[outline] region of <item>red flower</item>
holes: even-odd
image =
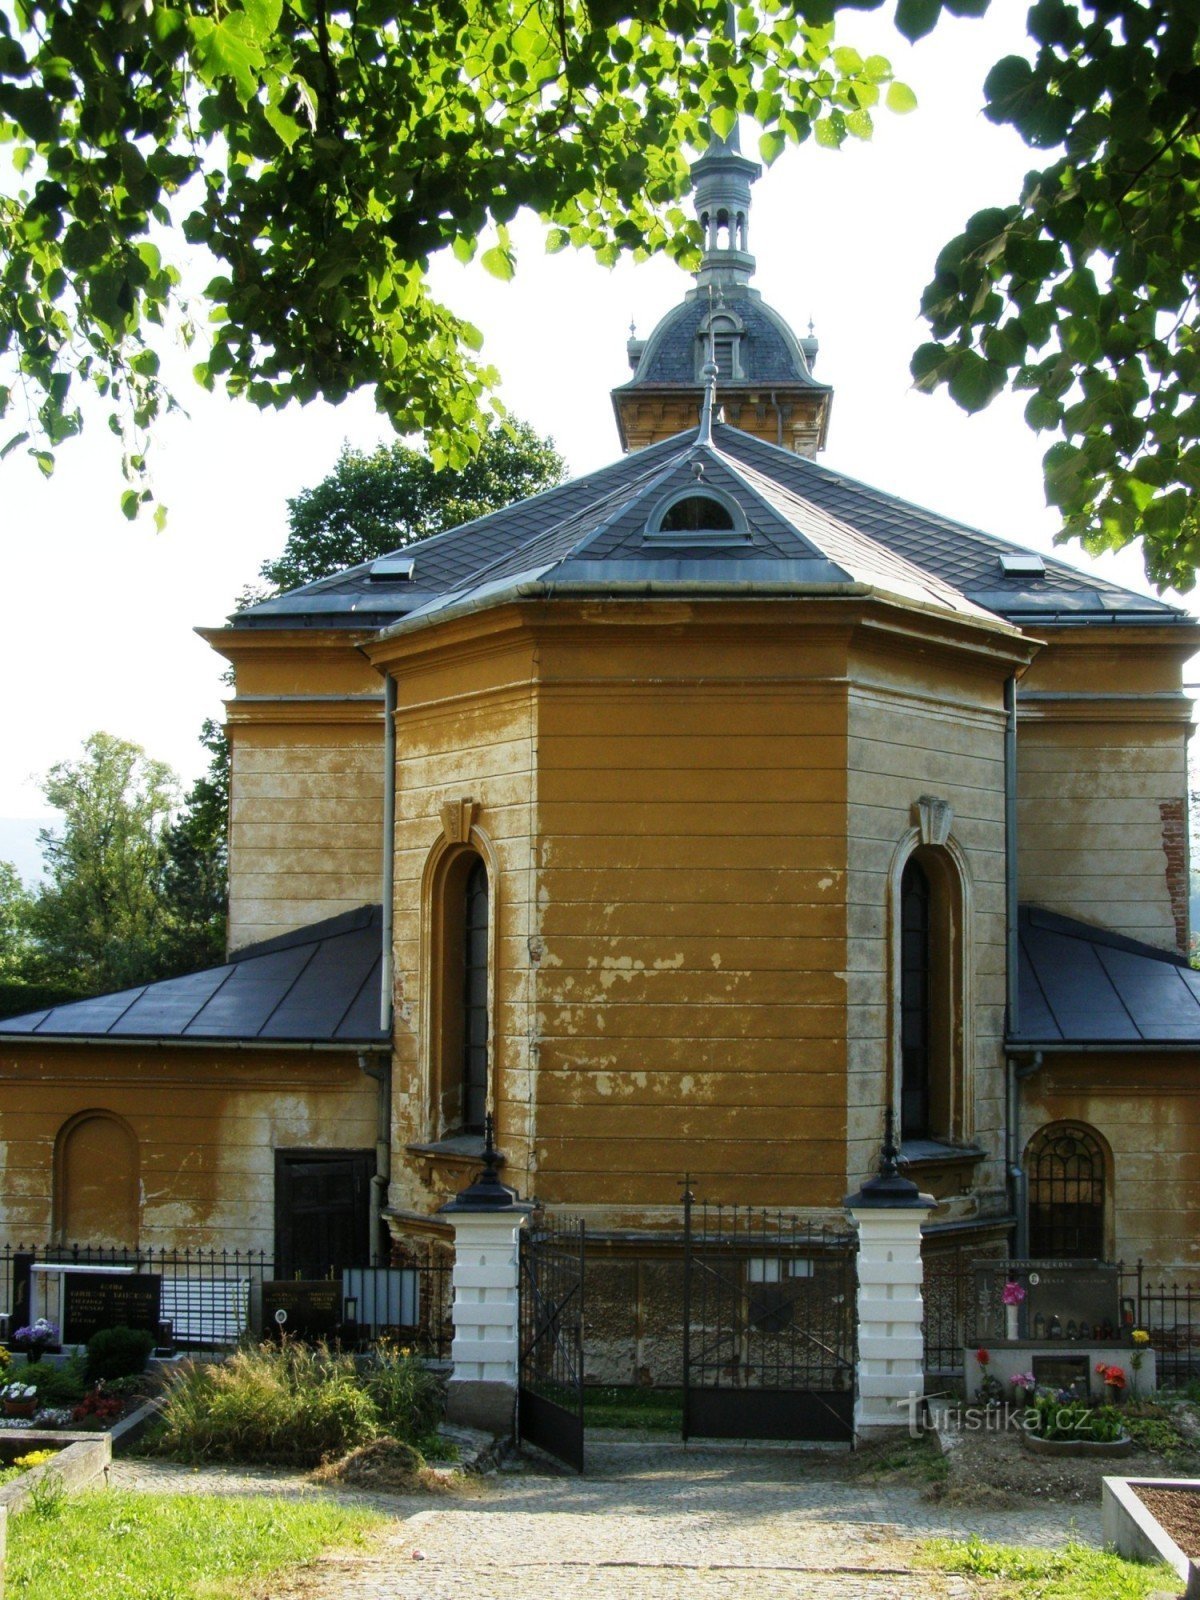
[[[981,1347],[976,1352],[976,1359],[978,1364],[982,1367],[987,1366],[990,1361],[990,1354],[987,1349]]]

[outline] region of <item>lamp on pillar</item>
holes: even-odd
[[[447,1415],[449,1420],[501,1435],[511,1434],[514,1420],[519,1360],[519,1232],[534,1206],[517,1198],[516,1191],[502,1182],[499,1173],[500,1157],[495,1147],[493,1118],[490,1111],[485,1120],[484,1168],[471,1184],[439,1209],[453,1226],[455,1239],[452,1374],[447,1387]]]
[[[859,1326],[855,1429],[860,1438],[878,1437],[911,1424],[924,1398],[924,1370],[921,1234],[921,1219],[937,1202],[900,1173],[893,1110],[887,1107],[878,1174],[843,1201],[858,1229],[857,1300]]]

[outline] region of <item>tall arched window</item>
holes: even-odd
[[[936,829],[921,823],[898,841],[889,873],[890,944],[889,948],[892,1097],[903,1141],[927,1141],[957,1149],[972,1149],[971,882],[967,859],[950,833],[947,806]],[[933,800],[922,800],[922,805],[933,808]]]
[[[1025,1154],[1028,1194],[1029,1253],[1033,1258],[1100,1259],[1105,1255],[1105,1216],[1106,1156],[1095,1131],[1082,1124],[1060,1123],[1041,1128],[1029,1142]]]
[[[463,1000],[462,1129],[468,1133],[483,1133],[488,1095],[488,978],[489,901],[487,870],[482,858],[476,858],[466,879],[463,921],[464,931]]]
[[[931,894],[929,878],[915,857],[906,864],[901,883],[900,1020],[901,1042],[901,1139],[930,1138],[935,1133],[932,1112],[933,1023],[931,991],[933,953],[931,935]]]
[[[431,1011],[430,1067],[433,1116],[429,1136],[435,1139],[482,1133],[488,1103],[492,969],[490,944],[493,912],[487,862],[475,847],[463,844],[445,853],[436,867],[431,904],[433,924],[430,971]]]

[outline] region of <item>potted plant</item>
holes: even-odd
[[[11,1382],[0,1389],[0,1402],[3,1408],[3,1416],[10,1418],[33,1418],[37,1407],[37,1391],[35,1387],[17,1382]]]
[[[1003,1399],[1004,1393],[1002,1385],[996,1377],[988,1371],[991,1359],[990,1352],[985,1348],[980,1347],[976,1352],[975,1358],[981,1373],[978,1390],[978,1397],[984,1406],[990,1408],[997,1407]]]
[[[1131,1336],[1133,1347],[1130,1357],[1130,1365],[1133,1375],[1131,1382],[1131,1392],[1136,1397],[1138,1390],[1138,1376],[1143,1365],[1145,1350],[1150,1341],[1150,1334],[1146,1329],[1138,1327],[1133,1330]]]
[[[33,1323],[17,1329],[12,1336],[12,1347],[26,1354],[27,1360],[30,1364],[40,1361],[45,1351],[59,1349],[59,1328],[47,1318],[38,1318]]]
[[[1014,1374],[1012,1381],[1016,1403],[1032,1406],[1036,1395],[1036,1378],[1032,1372]]]

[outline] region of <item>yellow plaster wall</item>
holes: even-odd
[[[229,628],[204,635],[236,668],[237,693],[226,709],[231,752],[229,947],[236,950],[381,898],[383,757],[383,684],[350,635],[341,632],[243,631]]]
[[[841,681],[841,645],[732,613],[724,624],[711,607],[656,609],[641,628],[615,606],[592,629],[545,638],[540,651],[537,924],[541,956],[536,977],[539,1053],[536,1138],[537,1194],[547,1202],[583,1206],[597,1226],[631,1226],[674,1216],[686,1171],[697,1195],[728,1202],[824,1208],[841,1199],[845,1119],[844,954],[845,691]]]
[[[994,1197],[1002,1187],[1003,1053],[1005,982],[1003,663],[968,673],[946,660],[920,668],[922,646],[906,647],[897,639],[890,649],[867,648],[852,656],[849,701],[848,909],[850,986],[848,1023],[849,1103],[846,1185],[853,1190],[873,1172],[882,1133],[882,1110],[900,1067],[891,1061],[892,1011],[888,874],[899,844],[914,825],[914,803],[925,794],[947,801],[953,810],[952,834],[966,858],[970,878],[972,971],[968,976],[973,1027],[963,1045],[974,1140],[989,1154],[970,1171],[953,1175],[948,1188],[937,1186],[947,1200],[935,1221],[971,1213],[977,1201],[953,1198],[962,1185]]]
[[[1187,803],[1187,742],[1193,708],[1180,689],[1180,667],[1196,644],[1192,630],[1115,629],[1101,640],[1065,633],[1051,636],[1021,685],[1019,700],[1018,767],[1020,887],[1021,899],[1167,949],[1178,949],[1187,893],[1186,861],[1170,865],[1167,853],[1177,836],[1169,820]]]
[[[427,1212],[461,1188],[478,1167],[415,1154],[404,1147],[441,1137],[428,1091],[432,1019],[423,1016],[421,987],[427,980],[423,930],[422,880],[432,853],[443,839],[443,807],[472,801],[476,826],[493,852],[499,871],[492,883],[491,909],[496,947],[496,993],[491,1022],[490,1057],[500,1141],[510,1161],[505,1180],[528,1192],[530,1178],[523,1159],[530,1140],[529,933],[528,903],[532,876],[531,838],[535,784],[532,644],[526,637],[506,637],[477,649],[450,632],[444,648],[426,653],[405,641],[399,648],[412,653],[392,660],[398,695],[394,919],[396,1017],[391,1205],[401,1211]]]
[[[172,1049],[9,1043],[0,1046],[0,1141],[4,1178],[0,1191],[0,1241],[43,1244],[53,1239],[53,1169],[56,1138],[66,1122],[84,1111],[107,1111],[124,1120],[137,1139],[140,1170],[140,1244],[153,1247],[274,1251],[274,1151],[283,1148],[373,1148],[376,1135],[376,1091],[350,1054]]]
[[[1111,1151],[1112,1169],[1107,1175],[1109,1213],[1106,1246],[1112,1258],[1134,1263],[1140,1256],[1152,1267],[1194,1277],[1200,1263],[1200,1052],[1193,1056],[1089,1055],[1073,1062],[1055,1056],[1022,1087],[1021,1150],[1043,1125],[1062,1120],[1079,1120],[1096,1129]]]

